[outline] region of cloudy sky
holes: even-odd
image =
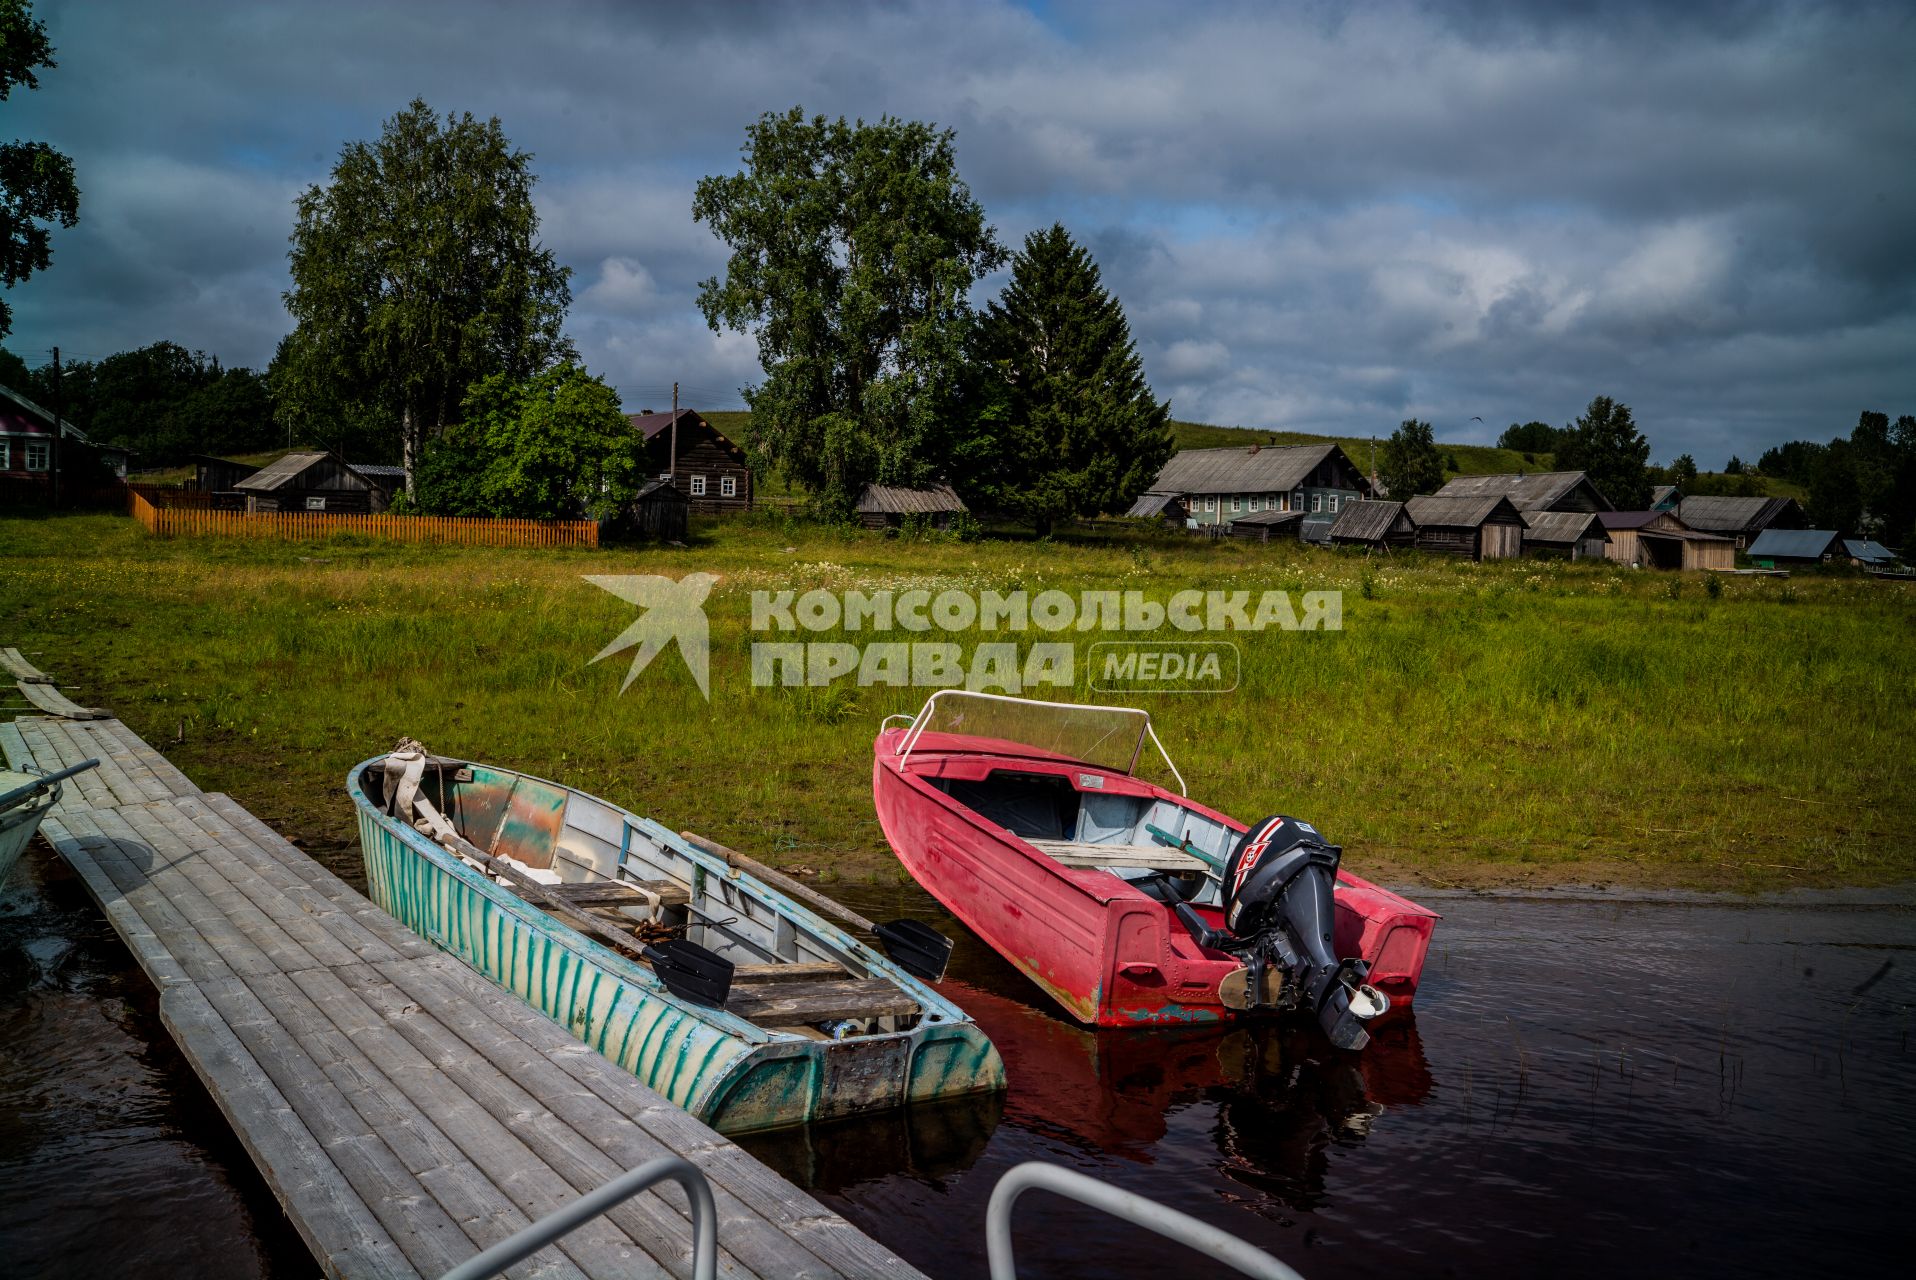
[[[750,337],[711,334],[695,309],[697,282],[723,268],[723,248],[689,213],[698,177],[737,169],[744,125],[766,110],[916,117],[956,129],[960,168],[1008,246],[1057,219],[1090,247],[1126,309],[1155,389],[1182,419],[1364,435],[1422,416],[1448,441],[1487,440],[1511,420],[1569,421],[1597,393],[1629,402],[1661,461],[1688,450],[1707,468],[1789,438],[1846,434],[1861,409],[1916,410],[1916,6],[1571,3],[1543,17],[1500,5],[1004,3],[503,3],[37,0],[62,66],[5,104],[0,134],[50,140],[74,158],[83,192],[81,226],[57,236],[53,269],[14,289],[13,349],[39,364],[50,345],[89,358],[167,338],[235,363],[263,365],[289,324],[280,301],[294,195],[326,177],[342,142],[369,138],[416,94],[438,109],[498,116],[512,141],[535,154],[543,239],[575,272],[570,327],[589,366],[619,388],[629,410],[664,407],[676,379],[694,407],[733,408],[758,371]]]

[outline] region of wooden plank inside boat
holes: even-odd
[[[547,891],[575,906],[645,906],[656,900],[660,906],[667,908],[684,906],[690,902],[689,890],[673,881],[659,880],[655,881],[623,882],[598,881],[577,883],[564,883],[547,886]]]
[[[841,1019],[907,1015],[919,1012],[919,1005],[892,983],[883,979],[847,979],[839,981],[743,984],[735,979],[726,1010],[763,1026],[787,1026]]]
[[[1168,847],[1113,844],[1042,839],[1030,839],[1026,842],[1065,866],[1076,868],[1117,868],[1181,872],[1209,870],[1208,864],[1196,857]]]

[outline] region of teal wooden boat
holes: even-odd
[[[384,910],[563,1025],[585,1043],[720,1132],[740,1133],[827,1120],[1004,1088],[1004,1066],[995,1048],[964,1012],[878,950],[832,924],[787,894],[657,823],[585,793],[533,776],[472,762],[432,758],[405,742],[394,753],[364,761],[349,774],[370,894]],[[714,1008],[695,982],[668,984],[675,969],[660,952],[683,944],[729,968],[730,985]]]
[[[0,769],[0,887],[3,887],[46,815],[59,800],[64,780],[99,765],[97,760],[89,760],[51,774],[43,774],[37,771],[16,771]]]

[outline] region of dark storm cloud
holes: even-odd
[[[167,336],[236,361],[263,362],[287,324],[279,302],[293,195],[416,93],[439,109],[498,115],[515,143],[537,154],[545,239],[575,271],[572,328],[586,357],[640,408],[664,401],[675,378],[712,405],[756,376],[751,339],[708,332],[693,305],[698,281],[722,269],[724,250],[688,213],[697,177],[736,168],[744,124],[768,109],[926,118],[957,129],[961,168],[1009,244],[1058,219],[1091,246],[1129,313],[1155,383],[1180,416],[1260,426],[1381,433],[1415,413],[1455,440],[1534,417],[1563,422],[1598,392],[1630,401],[1663,458],[1688,449],[1709,465],[1787,437],[1845,431],[1861,407],[1916,411],[1916,90],[1907,71],[1916,40],[1906,8],[1754,5],[1409,6],[874,4],[672,6],[468,4],[311,6],[42,5],[64,65],[8,104],[10,132],[53,140],[76,158],[85,191],[82,226],[57,238],[55,268],[16,291],[16,347],[105,352]]]

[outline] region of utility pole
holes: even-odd
[[[672,401],[672,412],[670,428],[670,444],[669,475],[671,483],[676,487],[676,448],[679,394],[679,385],[675,380],[673,384]]]
[[[63,425],[63,396],[60,351],[57,345],[50,350],[52,356],[54,415],[52,447],[50,454],[52,507],[57,510],[60,502],[60,484]]]

